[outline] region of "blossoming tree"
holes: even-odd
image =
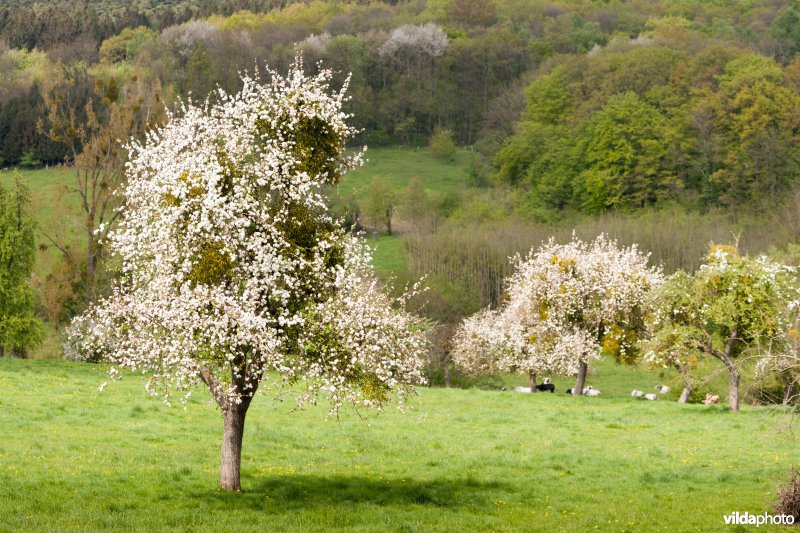
[[[422,378],[420,367],[425,345],[418,321],[389,299],[370,276],[368,251],[355,238],[343,232],[327,213],[320,189],[360,162],[360,154],[347,157],[343,148],[354,132],[341,109],[345,91],[329,94],[330,71],[324,70],[314,77],[304,76],[299,59],[285,78],[272,71],[272,83],[264,85],[244,76],[242,92],[232,96],[219,91],[219,104],[198,107],[189,103],[162,128],[149,133],[144,143],[131,145],[121,224],[111,233],[110,244],[121,259],[123,273],[111,296],[79,319],[72,329],[89,352],[100,353],[118,367],[151,372],[147,388],[167,401],[173,390],[187,398],[195,384],[205,383],[222,412],[224,421],[220,481],[223,489],[238,490],[245,415],[257,388],[295,386],[299,405],[315,402],[319,393],[329,394],[332,414],[345,402],[381,409],[395,391],[401,401]]]
[[[520,371],[530,375],[532,391],[535,391],[536,374],[544,372],[578,376],[572,394],[581,394],[590,362],[599,356],[601,351],[614,355],[624,362],[633,362],[637,354],[637,339],[643,328],[647,293],[662,280],[660,269],[648,266],[648,256],[640,253],[636,247],[623,247],[601,235],[589,244],[576,238],[566,244],[556,244],[552,239],[524,259],[518,256],[514,260],[516,269],[506,282],[506,291],[498,310],[485,310],[465,320],[456,338],[454,359],[461,367],[473,372]]]
[[[755,259],[739,255],[734,246],[713,246],[704,263],[692,277],[682,272],[672,275],[654,296],[658,306],[651,316],[648,327],[652,332],[650,339],[644,343],[645,359],[656,364],[683,367],[689,357],[710,356],[724,364],[729,374],[729,404],[731,410],[738,411],[740,374],[735,360],[748,350],[769,346],[787,330],[788,304],[795,294],[789,281],[787,267],[771,262],[763,257]]]

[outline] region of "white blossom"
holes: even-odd
[[[517,371],[534,374],[547,372],[564,375],[576,375],[580,365],[597,358],[601,349],[617,356],[622,360],[630,360],[642,319],[646,294],[662,280],[661,270],[647,265],[648,256],[640,253],[635,246],[625,248],[601,235],[594,242],[586,243],[574,238],[570,243],[560,245],[551,240],[536,251],[532,250],[526,258],[515,257],[516,270],[506,282],[506,292],[498,309],[487,309],[465,320],[456,337],[454,359],[462,368],[475,372]]]
[[[173,389],[188,395],[192,386],[204,381],[222,409],[248,401],[259,386],[302,385],[299,403],[313,402],[320,391],[330,395],[332,413],[344,402],[380,407],[394,390],[407,395],[410,384],[421,382],[421,357],[426,347],[416,319],[400,309],[403,302],[388,299],[369,275],[369,254],[358,238],[345,233],[327,213],[320,187],[337,181],[343,172],[361,163],[362,152],[345,155],[345,143],[355,133],[342,110],[346,85],[340,93],[329,94],[330,70],[306,78],[299,58],[285,78],[272,71],[267,86],[245,76],[241,92],[232,96],[220,91],[219,103],[200,107],[188,103],[160,129],[150,132],[143,143],[131,143],[121,224],[111,232],[109,245],[120,258],[122,275],[110,296],[77,320],[70,331],[80,336],[86,353],[101,353],[118,367],[149,372],[148,390],[167,399]]]

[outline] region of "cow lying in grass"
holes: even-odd
[[[551,393],[554,393],[555,389],[555,385],[550,382],[550,378],[544,378],[542,384],[537,384],[535,388],[539,391],[547,391]]]
[[[548,391],[552,393],[555,391],[555,386],[550,382],[550,378],[544,378],[542,384],[535,385],[536,391]],[[530,387],[524,387],[518,386],[513,388],[516,392],[525,393],[532,393]]]

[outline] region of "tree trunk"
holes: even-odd
[[[247,407],[245,403],[238,405],[234,405],[223,411],[224,420],[223,439],[221,453],[220,479],[219,484],[222,490],[241,491],[240,480],[241,452],[242,447],[244,426]]]
[[[788,405],[792,396],[792,382],[786,384],[783,397],[782,405],[784,406]],[[2,356],[2,351],[0,351],[0,356]]]
[[[730,376],[729,406],[731,411],[738,412],[739,410],[739,387],[740,375],[734,364],[730,361],[726,362]]]
[[[588,363],[582,362],[580,365],[578,375],[576,381],[575,387],[573,388],[572,395],[574,396],[578,396],[583,394],[583,389],[585,385],[586,377],[588,370]]]
[[[693,388],[687,385],[683,388],[682,392],[678,401],[679,403],[684,404],[688,401],[689,395],[690,397]]]
[[[529,374],[530,378],[530,381],[531,393],[535,393],[537,392],[536,385],[536,375],[535,373],[531,373]]]
[[[450,388],[451,386],[451,377],[450,372],[451,374],[450,363],[448,362],[447,361],[444,367],[444,380],[446,388]]]

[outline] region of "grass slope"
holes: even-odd
[[[281,403],[260,395],[248,414],[243,463],[243,494],[228,494],[216,490],[222,418],[200,390],[188,409],[168,408],[144,394],[142,381],[130,375],[98,394],[97,385],[106,380],[104,367],[65,362],[0,359],[0,510],[0,530],[89,529],[162,530],[391,531],[557,530],[572,531],[727,531],[721,517],[733,511],[760,513],[767,510],[777,485],[800,457],[800,453],[787,436],[776,431],[788,421],[779,412],[750,408],[733,415],[720,408],[662,402],[637,402],[629,398],[569,398],[560,393],[531,395],[475,390],[422,389],[407,414],[393,412],[364,421],[351,413],[325,422],[322,407],[291,414],[292,402]],[[595,385],[610,390],[614,386],[598,371]]]
[[[338,192],[341,196],[346,197],[354,193],[359,200],[366,197],[368,186],[373,176],[378,176],[390,184],[397,193],[401,193],[407,186],[412,177],[419,177],[425,189],[432,193],[443,193],[451,191],[461,191],[469,186],[468,168],[472,157],[471,151],[458,150],[449,158],[437,158],[427,149],[416,149],[399,146],[369,148],[365,157],[366,161],[363,166],[346,174],[339,185]]]

